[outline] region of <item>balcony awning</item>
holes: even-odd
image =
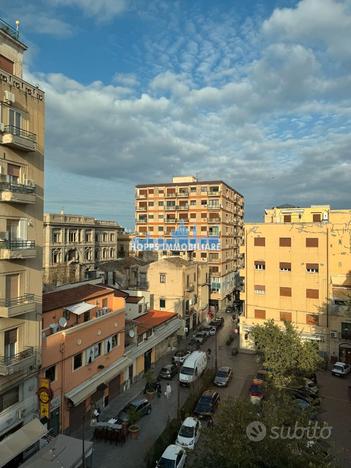
[[[344,287],[340,287],[336,288],[334,286],[333,291],[333,299],[335,300],[350,301],[351,303],[351,288]]]
[[[18,455],[30,447],[38,441],[48,432],[44,425],[40,423],[39,419],[34,419],[0,442],[0,467],[5,465],[12,460]]]
[[[96,305],[94,305],[84,302],[82,302],[77,304],[66,307],[64,308],[67,310],[70,312],[71,312],[76,315],[80,315],[96,307]]]

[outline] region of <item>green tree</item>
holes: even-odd
[[[308,340],[302,341],[300,334],[290,322],[284,322],[285,328],[279,327],[273,320],[269,320],[262,325],[256,325],[252,327],[250,335],[262,360],[262,364],[267,370],[272,383],[275,388],[280,389],[287,387],[297,379],[302,376],[314,373],[323,362],[322,358],[319,356],[318,349],[314,343]]]
[[[301,410],[283,393],[277,393],[258,407],[248,401],[236,400],[226,400],[218,410],[214,428],[203,428],[197,447],[189,456],[187,466],[191,468],[243,468],[260,467],[279,468],[283,467],[292,468],[318,467],[323,468],[333,466],[333,460],[329,453],[329,448],[325,443],[315,438],[312,447],[309,438],[311,434],[306,430],[315,424],[310,422],[310,415],[306,412]],[[247,433],[248,424],[255,422],[256,426],[258,421],[264,424],[266,435],[262,440],[251,440]],[[295,431],[300,438],[291,437]],[[296,429],[297,425],[301,430]]]

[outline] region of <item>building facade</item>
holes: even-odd
[[[173,255],[177,254],[201,262],[208,263],[210,270],[211,292],[210,302],[220,310],[240,298],[237,290],[238,272],[241,266],[241,260],[240,247],[243,231],[244,201],[243,196],[223,181],[199,181],[194,177],[174,177],[171,183],[136,185],[136,236],[140,238],[171,238],[178,226],[183,224],[191,236],[195,228],[197,237],[218,237],[220,241],[220,249],[210,251],[199,249],[192,252],[169,252]]]
[[[127,248],[126,243],[126,234],[121,226],[114,221],[105,221],[86,216],[65,214],[61,212],[60,214],[44,214],[44,284],[49,288],[57,285],[74,282],[95,277],[100,265],[110,261],[117,260],[119,253],[124,256]],[[122,242],[119,246],[118,236],[122,236]]]
[[[329,206],[323,205],[306,208],[280,207],[265,211],[265,223],[245,225],[245,241],[242,249],[245,259],[245,267],[242,271],[244,290],[241,294],[244,304],[244,312],[240,327],[242,348],[251,348],[250,329],[253,324],[261,323],[265,320],[272,319],[281,324],[285,321],[292,322],[300,331],[303,338],[315,341],[322,355],[329,358],[351,362],[351,283],[351,210],[331,210]]]
[[[1,148],[0,165],[0,439],[3,439],[31,421],[37,413],[37,379],[40,362],[41,330],[42,256],[44,144],[44,93],[38,87],[23,80],[22,73],[23,55],[27,48],[21,41],[19,32],[0,19],[0,144]]]

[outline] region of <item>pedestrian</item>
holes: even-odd
[[[167,399],[169,399],[171,395],[172,389],[170,383],[167,383],[166,388],[165,395]]]
[[[207,421],[207,427],[209,428],[213,428],[214,424],[213,419],[210,415]]]
[[[160,398],[162,393],[162,391],[161,382],[159,381],[157,381],[156,385],[156,389],[158,397]]]
[[[95,408],[93,413],[94,417],[96,420],[96,422],[99,422],[99,419],[101,412],[100,408],[96,407],[98,408]]]

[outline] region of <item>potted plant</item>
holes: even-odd
[[[137,423],[139,419],[139,415],[135,408],[130,408],[128,411],[128,430],[130,434],[132,439],[137,439],[139,435],[140,429],[139,425]]]
[[[153,372],[150,368],[145,374],[146,383],[144,392],[146,396],[149,401],[153,399],[155,395],[156,391],[155,381],[155,377]]]

